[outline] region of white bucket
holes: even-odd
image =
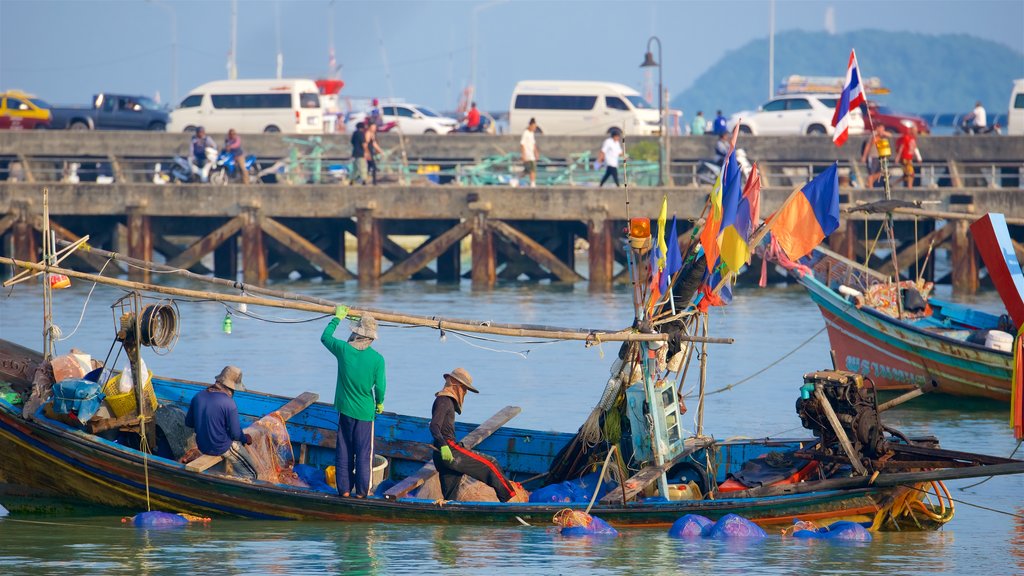
[[[373,486],[376,486],[382,483],[386,477],[387,468],[389,464],[387,458],[379,454],[374,454],[373,459],[373,466],[371,476]]]
[[[1013,344],[1013,336],[1010,334],[1002,331],[992,330],[986,335],[985,346],[991,348],[1002,351],[1009,352],[1012,350]]]

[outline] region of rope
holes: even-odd
[[[777,365],[790,356],[794,354],[827,329],[823,327],[793,349],[763,368],[748,376],[738,381],[706,393],[704,395],[712,395],[727,391],[751,380]],[[693,396],[692,390],[683,397],[689,398]]]
[[[1020,519],[1024,519],[1024,514],[1020,514],[1016,513],[976,504],[957,499],[947,495],[946,497],[951,501],[960,504],[984,510],[1001,514]],[[929,491],[913,486],[907,486],[908,488],[929,494]]]
[[[146,431],[145,418],[144,414],[140,414],[138,419],[140,428],[140,452],[142,453],[144,466],[144,475],[146,498],[147,511],[151,511],[150,490],[150,486],[148,470],[148,443]]]

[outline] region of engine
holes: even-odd
[[[796,401],[796,410],[803,426],[821,440],[821,452],[844,460],[847,456],[819,398],[814,392],[820,388],[824,398],[837,416],[840,426],[852,444],[853,450],[862,461],[876,459],[885,454],[887,449],[879,416],[874,387],[866,386],[862,375],[841,370],[831,370],[810,373],[805,375],[800,399]]]

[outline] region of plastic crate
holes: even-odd
[[[135,390],[125,393],[119,393],[118,388],[121,376],[120,374],[107,381],[102,390],[106,396],[105,400],[116,418],[124,417],[137,411],[138,407]],[[150,409],[155,410],[158,404],[152,384],[152,376],[146,382],[144,388],[144,393]]]

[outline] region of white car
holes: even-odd
[[[746,111],[733,114],[728,123],[730,131],[739,121],[741,133],[757,135],[831,134],[835,131],[831,123],[839,97],[838,95],[797,94],[779,96],[762,105],[757,111]],[[865,128],[863,117],[859,108],[851,111],[849,129],[850,135],[863,133]]]
[[[381,105],[382,117],[382,123],[386,126],[394,121],[404,134],[447,134],[453,132],[459,123],[455,118],[445,117],[425,106],[403,103]],[[350,116],[346,124],[346,128],[349,133],[353,132],[357,123],[365,121],[368,117],[368,113],[357,113]]]

